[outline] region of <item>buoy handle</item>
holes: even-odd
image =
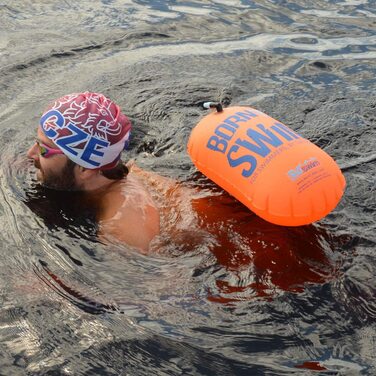
[[[211,109],[215,108],[217,111],[218,112],[222,112],[223,110],[222,104],[221,103],[211,102],[206,102],[204,103],[203,104],[203,108],[207,109]]]

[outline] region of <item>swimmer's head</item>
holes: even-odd
[[[70,160],[87,169],[98,169],[105,170],[113,168],[119,161],[122,150],[127,147],[129,141],[131,126],[129,119],[124,115],[116,104],[101,94],[89,92],[70,94],[58,99],[47,108],[40,120],[40,127],[46,137],[52,141]]]

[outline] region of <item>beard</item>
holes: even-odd
[[[42,185],[48,188],[56,190],[69,191],[77,191],[81,190],[76,181],[74,170],[76,164],[68,159],[67,162],[63,168],[59,173],[49,171],[51,172],[46,173],[41,167],[41,166],[37,160],[33,163],[38,170],[37,174],[38,180],[40,180]]]

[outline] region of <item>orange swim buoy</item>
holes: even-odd
[[[188,144],[188,152],[194,164],[200,171],[262,218],[275,224],[289,226],[305,225],[321,219],[334,209],[342,197],[346,184],[344,177],[335,161],[324,151],[283,124],[267,115],[250,107],[230,107],[210,114],[202,119],[192,131]]]

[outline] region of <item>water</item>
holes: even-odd
[[[0,375],[128,375],[217,375],[372,375],[376,374],[375,223],[375,135],[376,101],[374,97],[375,73],[376,22],[375,3],[370,0],[328,1],[170,1],[15,1],[0,3],[0,122],[2,161],[0,168],[1,262],[0,285]],[[148,256],[124,247],[100,244],[96,238],[92,211],[83,204],[80,196],[47,191],[38,187],[24,152],[33,141],[39,116],[50,100],[68,93],[87,90],[101,92],[118,102],[133,121],[135,138],[129,155],[139,166],[180,182],[181,187],[189,191],[180,196],[171,192],[154,192],[163,210],[166,229]],[[204,113],[199,104],[208,100],[219,100],[228,105],[250,105],[267,113],[295,129],[331,154],[342,168],[348,183],[344,198],[334,212],[315,225],[292,229],[275,226],[262,221],[201,176],[192,166],[185,149],[190,131]],[[167,235],[169,227],[179,230],[173,238]]]

